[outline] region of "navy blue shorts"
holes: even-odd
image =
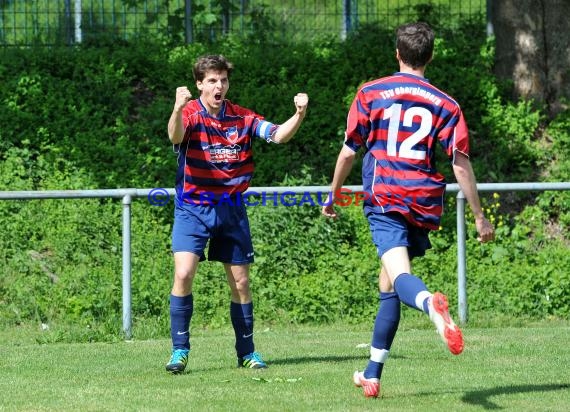
[[[409,259],[424,256],[426,250],[431,248],[431,243],[429,239],[429,229],[418,227],[411,224],[400,213],[390,212],[385,214],[367,209],[366,214],[374,243],[377,249],[378,255],[381,258],[383,254],[394,247],[405,246],[408,248]]]
[[[201,261],[205,259],[204,252],[209,240],[208,253],[208,259],[225,263],[240,264],[248,264],[254,262],[254,254],[249,223],[245,207],[242,203],[234,204],[224,202],[217,205],[191,204],[176,205],[174,212],[174,223],[172,233],[172,252],[191,252],[201,257]]]

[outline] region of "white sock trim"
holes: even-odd
[[[385,363],[389,355],[389,350],[383,349],[379,349],[372,347],[371,346],[370,353],[370,360],[371,360],[378,363]]]
[[[428,291],[423,291],[419,293],[418,293],[415,299],[415,304],[418,309],[422,311],[424,311],[423,302],[424,304],[425,299],[426,299],[432,296],[432,294]]]

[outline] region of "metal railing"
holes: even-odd
[[[122,215],[122,319],[123,331],[127,339],[132,338],[131,297],[131,203],[134,198],[147,197],[157,189],[103,189],[101,190],[62,190],[40,191],[0,191],[0,200],[64,199],[93,198],[109,198],[122,199],[123,210]],[[466,200],[458,184],[448,184],[446,188],[447,192],[457,193],[457,241],[458,311],[460,323],[466,324],[468,316],[467,292],[466,241],[466,235],[465,208]],[[532,183],[489,183],[477,184],[478,192],[544,191],[557,191],[570,190],[570,182],[546,183],[536,182]],[[331,189],[327,186],[291,186],[289,187],[252,187],[247,192],[266,193],[327,193]],[[354,191],[361,191],[363,186],[345,186],[344,188]],[[167,189],[166,191],[170,197],[175,195],[174,189]]]

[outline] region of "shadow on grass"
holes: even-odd
[[[367,360],[367,355],[351,355],[349,356],[315,356],[295,357],[289,358],[273,359],[269,360],[269,365],[278,365],[301,364],[305,363],[326,362],[343,362],[359,360]],[[391,358],[405,358],[404,356],[391,356]]]
[[[570,388],[570,384],[545,384],[543,385],[529,385],[507,386],[502,386],[484,390],[471,391],[466,393],[462,398],[462,401],[469,404],[480,406],[487,410],[492,409],[502,409],[502,407],[488,399],[494,396],[508,394],[513,394],[531,392],[540,392],[566,390],[566,389]]]

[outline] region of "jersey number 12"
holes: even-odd
[[[417,144],[423,140],[430,133],[432,125],[432,113],[427,109],[423,107],[411,107],[405,111],[402,120],[403,127],[411,127],[416,116],[420,117],[421,121],[418,130],[413,133],[400,143],[399,153],[397,149],[398,134],[400,127],[400,121],[402,109],[402,104],[396,103],[384,110],[383,120],[389,119],[387,146],[387,155],[391,156],[419,160],[424,160],[426,156],[426,150],[417,150],[411,149]]]

